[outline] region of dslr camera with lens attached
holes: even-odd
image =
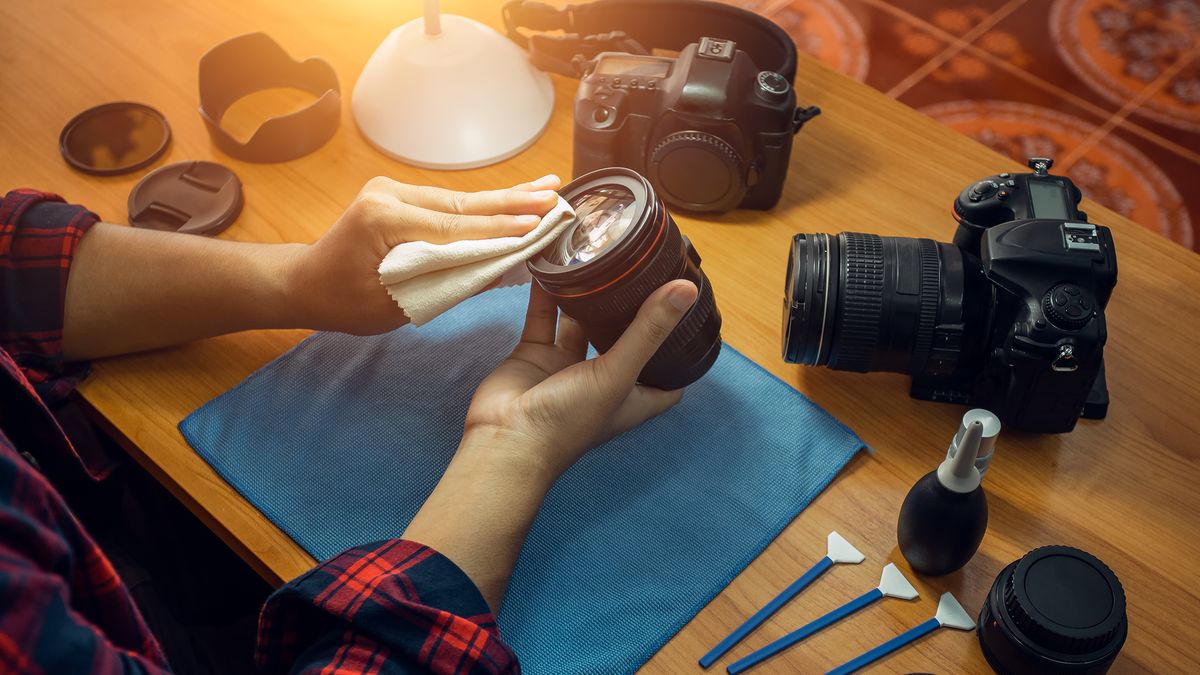
[[[706,37],[685,47],[677,58],[603,52],[587,65],[575,100],[574,121],[574,175],[610,166],[625,166],[646,175],[669,205],[692,211],[725,211],[735,208],[769,209],[778,202],[787,173],[793,136],[819,109],[796,107],[796,96],[789,80],[777,72],[760,70],[746,53],[729,40]]]
[[[1104,309],[1117,281],[1117,261],[1110,229],[1090,223],[1078,207],[1082,194],[1068,177],[1048,174],[1053,160],[1035,157],[1028,162],[1034,173],[993,175],[963,189],[952,206],[958,226],[953,245],[930,240],[857,233],[795,235],[788,263],[783,318],[783,355],[787,361],[861,372],[890,371],[912,375],[912,397],[988,408],[1013,428],[1042,433],[1070,432],[1080,417],[1104,418],[1108,402],[1102,353],[1107,337]]]
[[[529,0],[514,0],[503,7],[504,21],[510,38],[529,50],[532,62],[542,69],[581,77],[574,105],[574,177],[612,166],[629,168],[647,177],[665,203],[675,208],[696,212],[721,212],[736,208],[770,209],[779,201],[787,173],[793,138],[803,124],[821,111],[815,107],[797,107],[793,84],[796,74],[796,46],[788,34],[764,16],[731,5],[701,0],[606,0],[556,7]],[[654,55],[652,49],[680,52],[677,58]]]

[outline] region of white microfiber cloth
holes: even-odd
[[[378,268],[381,283],[414,325],[419,327],[500,279],[499,287],[524,283],[529,280],[529,273],[524,263],[555,240],[575,217],[572,207],[560,197],[557,203],[531,231],[520,237],[505,237],[482,240],[465,240],[444,244],[432,244],[420,241],[406,242],[396,246],[388,253]]]

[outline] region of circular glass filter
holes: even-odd
[[[74,168],[93,175],[115,175],[129,172],[145,167],[160,157],[166,149],[171,137],[170,127],[166,119],[159,111],[143,104],[131,102],[114,102],[100,105],[84,111],[69,121],[60,134],[60,151],[65,160]]]
[[[563,266],[573,266],[591,261],[614,247],[631,228],[636,212],[634,194],[625,187],[617,185],[606,185],[583,193],[569,200],[576,213],[575,223],[557,239],[545,257],[549,262]]]

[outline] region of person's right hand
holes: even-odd
[[[552,297],[533,283],[524,332],[515,350],[478,388],[467,415],[463,442],[456,461],[472,462],[478,460],[495,467],[497,461],[537,473],[548,485],[590,448],[670,408],[681,399],[682,390],[667,391],[635,383],[642,369],[696,300],[697,287],[689,281],[677,280],[664,285],[648,298],[629,327],[611,349],[594,359],[586,360],[587,342],[579,325],[564,314],[560,315]]]
[[[461,240],[525,235],[557,202],[558,176],[549,175],[506,189],[467,193],[433,187],[410,185],[379,176],[369,181],[339,219],[315,244],[301,247],[292,258],[287,283],[296,326],[363,335],[385,332],[409,321],[379,282],[379,263],[394,246],[411,240],[440,244]]]

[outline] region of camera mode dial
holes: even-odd
[[[1091,320],[1095,310],[1095,303],[1082,288],[1072,283],[1060,283],[1048,291],[1043,298],[1042,307],[1045,314],[1054,325],[1063,330],[1076,330],[1083,327]]]
[[[768,101],[776,102],[787,100],[790,84],[784,76],[774,71],[760,71],[757,75],[756,79],[758,95]]]
[[[660,187],[667,201],[687,209],[725,211],[736,207],[741,200],[746,170],[744,160],[735,148],[724,140],[709,133],[698,131],[682,131],[668,135],[657,144],[650,156],[649,177],[653,184]]]

